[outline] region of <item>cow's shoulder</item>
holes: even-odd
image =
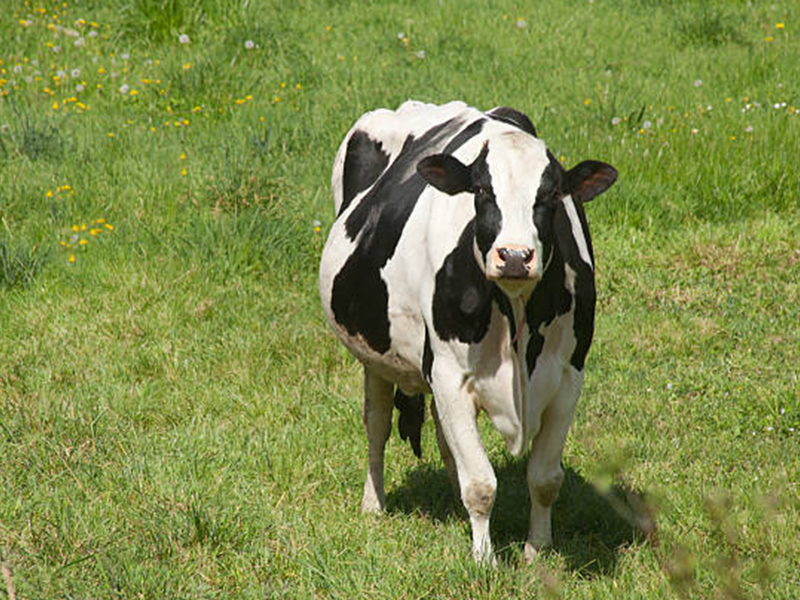
[[[456,245],[446,257],[436,274],[432,302],[432,314],[433,328],[438,338],[443,341],[455,340],[463,343],[472,344],[479,343],[487,334],[491,321],[493,304],[497,304],[502,312],[513,326],[512,308],[505,295],[501,293],[495,284],[487,279],[475,261],[473,247],[475,232],[475,223],[474,218],[464,227]]]
[[[533,372],[538,357],[542,351],[545,341],[541,331],[557,319],[571,312],[573,320],[572,328],[575,339],[575,348],[570,357],[570,362],[577,370],[582,370],[593,337],[596,293],[593,265],[586,261],[586,253],[591,251],[588,228],[582,207],[571,199],[556,204],[553,219],[553,252],[542,280],[538,283],[527,304],[526,311],[531,334],[526,353],[526,360],[529,374]]]

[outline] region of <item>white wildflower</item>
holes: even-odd
[[[99,34],[98,33],[96,30],[92,30],[88,32],[88,37],[94,38],[95,37]]]
[[[188,35],[186,34],[180,34],[178,38],[180,44],[188,44],[190,43],[190,39]]]
[[[524,29],[527,25],[526,21],[523,19],[518,19],[516,22],[516,26],[521,29]]]
[[[80,37],[75,40],[74,45],[76,47],[81,47],[85,46],[85,38],[81,37]]]
[[[76,89],[76,92],[79,93],[83,92],[85,90],[85,86],[82,84],[78,84],[75,89]]]
[[[119,89],[120,94],[128,94],[130,90],[130,86],[127,84],[122,84]]]
[[[71,77],[76,78],[77,78],[80,76],[81,72],[79,68],[76,68],[71,71]]]
[[[244,42],[244,46],[246,50],[250,50],[254,48],[255,48],[255,43],[251,40],[249,39]]]
[[[702,80],[698,79],[695,79],[693,83],[694,87],[701,87],[703,84]]]
[[[747,133],[751,133],[755,130],[754,129],[752,125],[748,125],[745,129],[744,131]]]
[[[618,125],[621,121],[621,119],[620,118],[615,116],[611,120],[612,127]]]
[[[425,50],[419,50],[416,54],[417,58],[421,60],[425,58],[426,54],[425,55]]]

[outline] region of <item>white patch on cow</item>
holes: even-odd
[[[568,216],[571,226],[572,233],[578,247],[581,259],[593,269],[593,265],[586,240],[581,223],[574,204],[574,201],[571,196],[565,196],[562,201]]]
[[[565,287],[570,294],[574,296],[575,294],[575,289],[576,273],[570,266],[570,265],[565,263],[564,267],[565,273]]]

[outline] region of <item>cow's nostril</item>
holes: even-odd
[[[510,253],[508,249],[500,247],[497,252],[498,253],[498,257],[504,262],[505,262],[509,259]]]
[[[524,261],[526,264],[531,262],[533,258],[534,253],[533,249],[528,249],[525,254],[524,259]]]

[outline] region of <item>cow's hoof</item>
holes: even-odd
[[[362,514],[370,514],[379,515],[384,513],[385,511],[384,507],[380,501],[373,496],[369,496],[365,495],[362,500],[361,506],[361,510]]]
[[[546,550],[550,548],[550,544],[545,542],[536,543],[538,542],[525,541],[524,549],[525,563],[530,564],[536,561],[539,556],[543,554]]]

